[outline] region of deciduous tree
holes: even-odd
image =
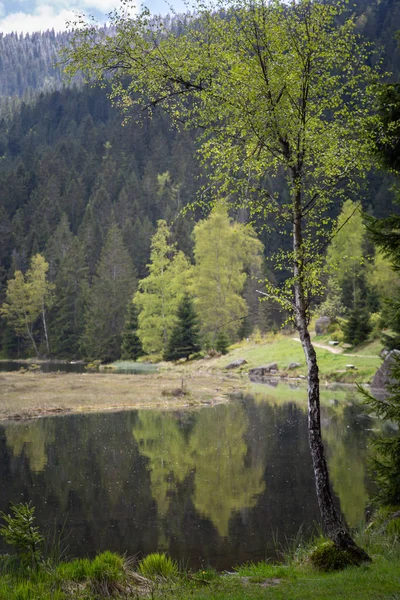
[[[321,290],[319,274],[329,228],[328,209],[356,187],[370,160],[371,139],[366,126],[373,101],[369,85],[375,78],[367,62],[369,50],[357,37],[353,18],[343,18],[345,2],[328,3],[314,0],[299,0],[288,4],[279,0],[247,0],[239,2],[231,0],[208,5],[198,2],[196,16],[186,21],[179,32],[165,30],[162,19],[151,18],[145,9],[132,20],[126,12],[114,18],[115,36],[89,25],[78,33],[67,55],[72,74],[81,68],[91,77],[103,80],[112,76],[114,98],[128,112],[136,103],[152,112],[157,105],[163,107],[177,124],[184,122],[187,127],[200,127],[204,132],[201,148],[202,155],[211,168],[215,190],[222,194],[233,194],[259,215],[275,214],[277,228],[292,241],[292,250],[284,258],[292,273],[283,289],[270,290],[292,313],[303,347],[308,367],[309,411],[309,437],[319,504],[326,531],[338,547],[352,550],[361,560],[368,557],[356,545],[342,523],[332,499],[321,434],[318,365],[308,329],[310,299]],[[285,177],[286,190],[276,195],[266,188],[266,178],[278,174]]]
[[[195,263],[192,290],[195,298],[195,305],[199,318],[203,335],[208,337],[210,344],[214,343],[219,331],[223,330],[228,336],[234,339],[242,323],[240,319],[247,313],[246,301],[241,296],[247,276],[246,269],[261,262],[262,246],[251,227],[230,221],[226,205],[218,204],[206,220],[200,221],[194,229],[195,248],[194,246]]]
[[[41,315],[45,338],[47,351],[48,353],[50,349],[47,330],[46,311],[51,301],[51,294],[54,286],[48,282],[47,278],[48,264],[42,255],[38,254],[31,259],[31,266],[28,270],[25,275],[19,270],[16,271],[13,279],[9,280],[6,292],[6,302],[4,302],[0,310],[1,313],[11,325],[18,334],[29,338],[37,356],[39,355],[39,350],[34,335],[34,326]]]
[[[177,320],[177,309],[187,289],[190,276],[190,265],[188,260],[181,250],[177,252],[175,244],[169,244],[170,232],[165,221],[159,220],[157,230],[152,239],[149,269],[149,275],[138,283],[138,291],[133,298],[139,312],[138,323],[138,335],[146,353],[165,351],[172,330]]]

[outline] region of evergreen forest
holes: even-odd
[[[197,155],[199,131],[173,129],[168,116],[158,110],[141,124],[124,118],[109,100],[109,88],[86,85],[79,76],[68,82],[56,64],[59,48],[68,42],[70,34],[51,31],[26,35],[0,35],[0,354],[3,359],[34,356],[108,361],[154,354],[170,359],[186,358],[202,349],[221,348],[258,330],[263,332],[281,327],[287,317],[271,299],[260,303],[257,291],[267,279],[278,286],[289,276],[276,259],[282,249],[282,239],[271,215],[265,228],[255,217],[248,224],[248,211],[225,204],[213,205],[205,169]],[[314,314],[329,316],[336,325],[331,335],[354,346],[385,331],[388,348],[400,333],[398,313],[399,281],[388,258],[369,234],[364,215],[381,220],[398,211],[395,169],[386,167],[378,154],[375,168],[370,171],[360,195],[347,198],[342,207],[333,207],[331,216],[338,217],[338,230],[326,254],[325,291],[313,299]],[[400,82],[400,53],[396,33],[400,28],[400,4],[394,0],[355,1],[357,30],[380,50],[385,84]],[[273,184],[278,198],[286,196],[285,180],[276,177]],[[165,26],[179,30],[179,18],[165,17]],[[382,119],[388,118],[384,94],[380,95]],[[395,99],[400,108],[400,93]]]

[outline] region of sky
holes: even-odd
[[[101,23],[107,22],[106,14],[119,6],[119,0],[0,0],[0,33],[6,34],[13,32],[24,33],[42,31],[53,28],[57,31],[65,30],[67,21],[73,21],[77,13],[83,13],[87,15],[92,15]],[[155,14],[165,14],[169,12],[169,5],[173,5],[175,10],[184,12],[184,5],[183,0],[172,0],[168,2],[164,0],[148,0],[143,3]],[[142,0],[136,0],[140,6]]]

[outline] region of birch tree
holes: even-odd
[[[47,327],[46,312],[51,300],[51,296],[54,286],[48,282],[47,278],[48,264],[42,255],[38,254],[31,258],[31,265],[25,275],[19,270],[16,271],[13,279],[9,280],[6,291],[6,300],[0,309],[0,313],[6,318],[17,334],[29,339],[34,349],[36,356],[39,356],[39,349],[35,339],[34,329],[39,317],[41,317],[45,339],[48,354],[50,351]]]
[[[346,1],[328,3],[316,0],[294,0],[289,4],[280,0],[223,0],[212,4],[196,3],[196,16],[188,16],[174,32],[165,29],[163,19],[151,17],[146,9],[133,18],[123,12],[115,16],[116,33],[112,35],[89,25],[77,33],[64,57],[71,75],[82,68],[89,80],[112,81],[112,97],[129,116],[136,105],[141,115],[160,107],[168,112],[175,124],[203,130],[200,153],[209,167],[215,193],[236,197],[260,218],[275,215],[275,228],[290,239],[291,250],[278,256],[279,263],[292,273],[281,288],[268,290],[291,312],[301,340],[308,367],[308,431],[319,505],[326,532],[339,548],[352,550],[361,560],[369,558],[354,542],[342,522],[333,501],[321,434],[318,364],[308,329],[310,300],[321,289],[320,272],[332,225],[329,210],[350,192],[355,193],[370,161],[372,129],[368,127],[373,101],[370,86],[377,78],[368,62],[370,50],[356,35],[354,19],[345,14]],[[267,181],[277,175],[285,177],[285,189],[278,195],[268,189]]]

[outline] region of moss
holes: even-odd
[[[341,570],[349,566],[359,566],[362,561],[358,555],[350,550],[340,550],[332,541],[325,541],[312,549],[308,557],[310,563],[317,569],[325,572],[337,570]]]

